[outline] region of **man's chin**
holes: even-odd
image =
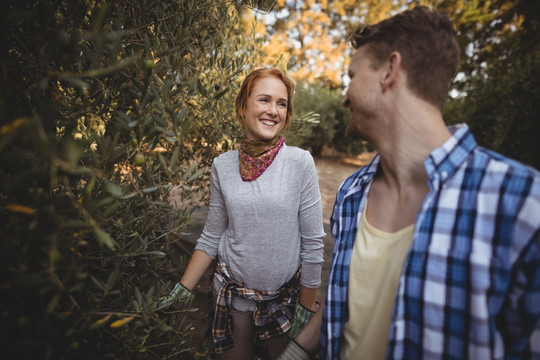
[[[350,126],[347,126],[345,133],[346,136],[353,139],[361,140],[365,140],[361,132],[357,129],[348,125]]]

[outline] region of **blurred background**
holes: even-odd
[[[213,357],[204,339],[204,302],[200,293],[198,307],[154,311],[150,306],[155,297],[169,292],[187,263],[208,198],[208,169],[214,156],[234,148],[241,133],[234,116],[234,97],[245,74],[260,66],[276,66],[286,71],[296,82],[294,125],[286,135],[287,143],[311,150],[321,175],[331,182],[331,189],[322,184],[328,205],[341,179],[371,157],[371,145],[344,137],[349,114],[339,105],[348,82],[346,71],[352,50],[347,41],[350,32],[364,22],[375,22],[417,4],[446,9],[457,26],[462,53],[460,71],[454,81],[443,113],[447,124],[467,122],[480,144],[540,169],[540,3],[536,0],[409,0],[321,1],[115,0],[20,0],[1,2],[0,61],[0,353],[1,359],[205,359]],[[349,169],[336,170],[344,163],[353,164]]]

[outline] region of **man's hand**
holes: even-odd
[[[310,360],[311,356],[294,340],[291,340],[288,345],[282,353],[277,359],[278,360]]]

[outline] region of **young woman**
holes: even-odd
[[[323,257],[323,235],[322,207],[317,174],[313,159],[307,151],[286,145],[281,134],[292,122],[292,97],[295,84],[278,69],[263,68],[254,71],[246,77],[237,96],[235,109],[237,118],[242,126],[244,136],[238,150],[229,151],[214,159],[211,171],[211,191],[208,218],[185,273],[170,295],[160,299],[160,305],[167,305],[177,300],[193,298],[191,291],[215,258],[218,262],[212,279],[215,303],[212,328],[212,334],[216,351],[224,359],[253,359],[254,338],[265,342],[271,359],[277,358],[290,338],[294,337],[315,311]]]

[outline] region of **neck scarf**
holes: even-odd
[[[270,165],[283,145],[284,141],[283,137],[277,136],[270,140],[254,141],[248,140],[244,138],[239,150],[240,173],[243,181],[252,181],[257,179]]]

